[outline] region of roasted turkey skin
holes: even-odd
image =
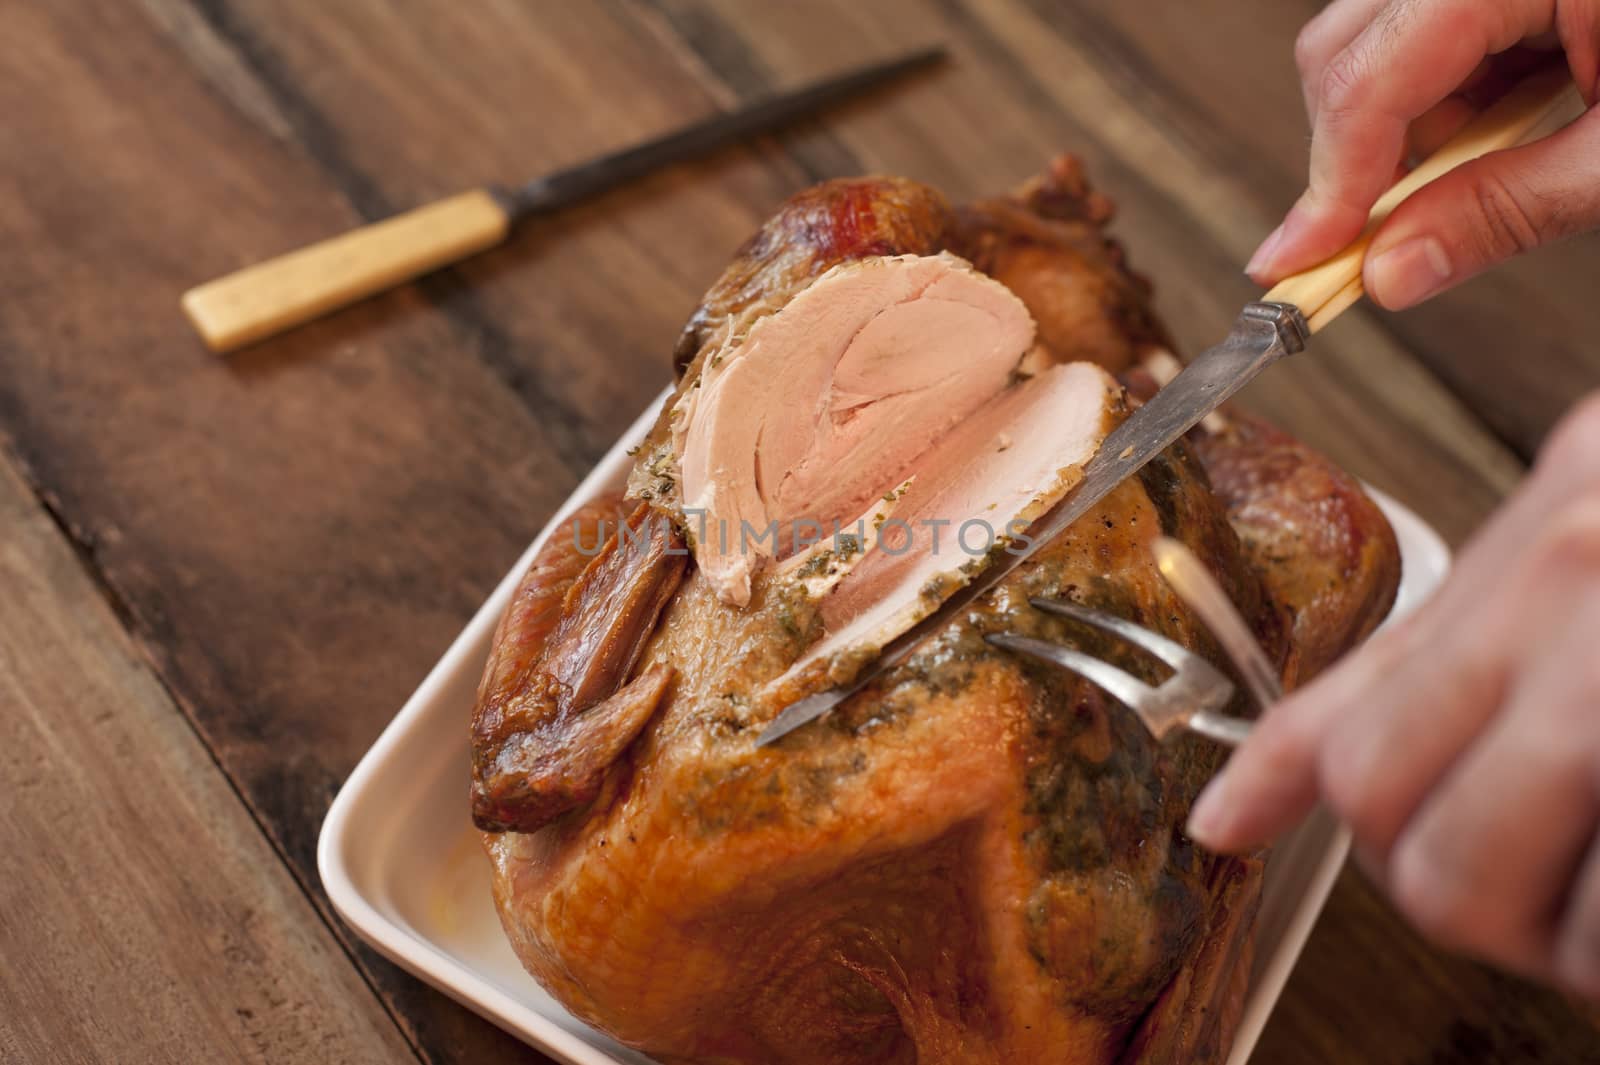
[[[955,218],[943,194],[921,183],[902,178],[876,177],[831,180],[795,195],[737,251],[732,262],[691,315],[676,344],[672,361],[680,378],[694,374],[694,360],[722,337],[744,330],[760,318],[782,307],[804,285],[833,266],[872,257],[934,253],[945,247]]]
[[[754,694],[792,665],[822,634],[821,611],[775,568],[754,576],[746,605],[730,606],[694,565],[682,572],[650,632],[589,688],[617,692],[667,676],[636,736],[602,760],[571,758],[594,786],[588,800],[484,835],[497,907],[510,942],[529,971],[577,1016],[663,1062],[775,1065],[1058,1062],[1068,1065],[1221,1061],[1231,1040],[1248,974],[1261,863],[1202,852],[1181,832],[1190,802],[1223,757],[1208,741],[1179,734],[1157,743],[1128,711],[1088,684],[990,649],[982,635],[1005,629],[1076,645],[1155,681],[1159,666],[1026,603],[1031,594],[1064,597],[1128,617],[1218,660],[1217,648],[1156,572],[1149,545],[1159,533],[1179,538],[1211,566],[1291,682],[1301,682],[1367,633],[1389,608],[1399,556],[1382,516],[1353,480],[1299,442],[1232,415],[1163,454],[897,668],[828,717],[763,750],[753,740],[773,714]],[[678,353],[691,351],[681,388],[692,388],[710,352],[841,261],[951,250],[1007,284],[1039,324],[1035,366],[1090,357],[1134,385],[1118,418],[1140,400],[1140,361],[1168,345],[1139,282],[1101,231],[1111,212],[1067,160],[1014,196],[952,211],[935,192],[895,178],[830,183],[801,195],[754,238],[693,318]],[[504,699],[575,673],[554,638],[565,612],[599,610],[576,595],[589,565],[554,545],[526,579],[498,636],[487,689]],[[662,420],[641,454],[631,487],[667,517],[675,513],[670,421]],[[473,764],[491,765],[517,729],[490,721],[480,700]],[[559,715],[540,743],[581,742],[583,710]],[[590,531],[615,501],[579,515]]]

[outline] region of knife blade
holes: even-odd
[[[572,205],[674,163],[686,161],[748,138],[774,131],[795,120],[852,97],[873,87],[941,61],[948,55],[942,46],[934,46],[874,65],[850,71],[799,89],[770,97],[668,133],[654,139],[539,177],[514,190],[495,190],[509,210],[513,221]]]
[[[1108,494],[1278,359],[1303,350],[1311,330],[1294,304],[1260,301],[1246,305],[1225,340],[1201,354],[1173,380],[1114,429],[1085,466],[1082,480],[1060,501],[1029,527],[1026,534],[931,614],[883,647],[877,658],[848,683],[807,696],[787,706],[757,738],[756,747],[765,746],[822,715],[910,657],[919,644],[991,590]]]
[[[766,745],[823,714],[909,657],[921,642],[985,594],[1108,493],[1280,357],[1302,350],[1309,337],[1362,297],[1362,266],[1373,235],[1397,205],[1418,189],[1467,161],[1522,142],[1562,113],[1582,110],[1564,64],[1556,63],[1524,80],[1463,128],[1377,200],[1362,235],[1330,259],[1281,281],[1260,300],[1246,306],[1225,341],[1202,354],[1153,398],[1111,432],[1085,468],[1082,482],[1029,528],[1024,547],[1004,554],[921,622],[887,644],[876,659],[848,684],[806,697],[786,707],[756,740],[757,747]]]

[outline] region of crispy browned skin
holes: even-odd
[[[1262,575],[1273,597],[1287,612],[1293,628],[1286,678],[1293,685],[1316,674],[1373,630],[1390,611],[1399,579],[1400,560],[1394,532],[1355,479],[1313,449],[1258,419],[1229,411],[1224,428],[1214,434],[1198,430],[1191,438],[1253,566]]]
[[[659,665],[627,681],[662,610],[677,590],[686,564],[683,541],[674,528],[641,504],[628,519],[621,536],[616,517],[610,520],[611,535],[592,559],[584,558],[582,544],[599,544],[601,526],[616,503],[606,500],[581,509],[568,530],[559,530],[522,581],[500,626],[475,708],[472,730],[472,808],[475,824],[485,830],[530,832],[597,796],[607,770],[643,727],[665,691],[672,671]]]
[[[622,497],[618,493],[584,503],[569,519],[570,536],[565,529],[550,539],[524,575],[498,625],[492,641],[491,652],[477,695],[480,702],[500,703],[532,671],[543,649],[549,633],[559,619],[561,604],[575,580],[593,558],[581,549],[585,544],[597,545],[605,539],[602,528],[614,529],[628,515]]]
[[[1181,969],[1147,1013],[1120,1059],[1141,1065],[1181,1065],[1224,1061],[1243,1008],[1254,952],[1252,926],[1260,901],[1263,864],[1259,859],[1214,860],[1212,865],[1206,933],[1194,957]]]
[[[1039,339],[1057,361],[1091,360],[1116,373],[1131,365],[1148,346],[1171,346],[1164,329],[1149,308],[1149,282],[1128,270],[1123,250],[1102,229],[1115,214],[1111,201],[1090,189],[1076,158],[1061,155],[1046,174],[1027,183],[1017,194],[984,200],[959,209],[948,247],[1012,289],[1027,304],[1037,323]]]
[[[1188,442],[1199,453],[1217,498],[1223,502],[1251,567],[1261,576],[1286,625],[1293,629],[1289,655],[1283,666],[1286,684],[1292,687],[1316,674],[1372,632],[1391,610],[1400,575],[1400,557],[1393,529],[1357,481],[1324,455],[1260,419],[1227,405],[1187,435]],[[1159,386],[1142,367],[1133,367],[1122,376],[1134,403],[1150,398]]]
[[[628,786],[580,820],[564,821],[537,835],[493,837],[497,898],[518,955],[573,1010],[664,1061],[814,1063],[1067,1061],[1108,1063],[1138,1028],[1141,1017],[1197,954],[1212,927],[1217,862],[1187,843],[1178,832],[1191,797],[1217,765],[1219,751],[1190,737],[1158,745],[1130,715],[1095,689],[989,649],[980,636],[1003,628],[1080,644],[1155,681],[1157,666],[1027,607],[1027,594],[1063,595],[1140,619],[1191,646],[1211,646],[1152,566],[1147,544],[1159,530],[1178,535],[1218,567],[1237,599],[1259,615],[1262,591],[1192,458],[1179,453],[1124,486],[964,622],[949,627],[882,686],[770,751],[752,749],[763,718],[752,715],[747,693],[778,672],[804,643],[805,619],[781,599],[762,597],[745,613],[722,607],[695,573],[683,584],[643,662],[674,668],[679,682],[626,757],[636,770]]]
[[[771,714],[750,695],[786,667],[817,634],[812,609],[762,579],[747,610],[726,608],[691,570],[640,658],[641,676],[671,669],[675,680],[589,806],[536,832],[486,835],[501,922],[524,965],[574,1013],[666,1063],[797,1065],[1218,1062],[1225,1056],[1242,1001],[1262,865],[1200,852],[1181,833],[1191,799],[1222,758],[1217,747],[1190,735],[1156,742],[1128,711],[1088,684],[991,649],[982,635],[1004,629],[1076,645],[1155,681],[1160,668],[1126,647],[1027,606],[1028,595],[1062,596],[1132,618],[1216,659],[1216,648],[1154,569],[1149,543],[1160,532],[1180,538],[1208,562],[1293,681],[1366,629],[1395,582],[1393,542],[1368,533],[1383,521],[1350,479],[1287,439],[1232,431],[1170,449],[973,608],[924,643],[911,660],[825,719],[762,751],[752,741]],[[1106,208],[1061,164],[1016,197],[963,212],[957,243],[1001,271],[1040,321],[1053,321],[1047,355],[1095,358],[1120,369],[1162,338],[1138,286],[1097,233]],[[808,278],[777,257],[739,283],[773,307]],[[1344,530],[1287,542],[1269,540],[1267,515],[1316,515]],[[806,208],[812,227],[860,207],[853,195]],[[1334,555],[1358,571],[1312,591]],[[1272,474],[1288,462],[1318,463],[1314,478]],[[891,187],[873,217],[891,213],[904,184]],[[708,324],[730,307],[719,282]],[[1344,549],[1362,536],[1370,554]]]
[[[708,343],[727,330],[745,331],[757,318],[780,309],[797,290],[832,266],[868,257],[932,253],[942,247],[952,221],[949,205],[940,192],[920,183],[897,177],[865,177],[830,180],[795,195],[742,247],[687,322],[674,351],[674,365],[681,377]]]

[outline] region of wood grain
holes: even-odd
[[[403,1037],[261,834],[182,716],[132,647],[109,606],[42,507],[6,463],[0,460],[0,735],[0,985],[0,1061],[396,1062],[412,1056]]]
[[[175,310],[178,295],[196,281],[358,223],[363,218],[328,183],[313,151],[331,151],[315,136],[286,140],[236,107],[238,88],[216,89],[212,66],[189,63],[193,34],[174,34],[136,5],[71,3],[7,9],[7,37],[27,46],[0,48],[0,102],[17,117],[1,129],[0,233],[30,253],[0,259],[0,428],[122,611],[125,624],[302,884],[323,908],[313,863],[316,832],[340,781],[572,483],[626,415],[610,404],[591,426],[551,398],[520,399],[476,352],[493,337],[416,290],[393,293],[228,363],[208,353]],[[359,956],[410,1037],[437,1061],[517,1060],[530,1054],[519,1043],[364,950]]]
[[[581,5],[411,3],[224,0],[12,5],[0,49],[0,238],[0,429],[119,610],[120,618],[266,833],[319,907],[312,854],[317,827],[339,782],[557,502],[668,376],[667,355],[682,319],[740,241],[783,196],[820,177],[870,170],[905,173],[967,198],[1004,189],[1071,148],[1123,207],[1118,229],[1189,349],[1218,337],[1255,290],[1237,270],[1301,180],[1304,138],[1288,43],[1311,4],[1240,5],[1224,0],[892,0],[761,6],[725,0],[607,0]],[[1578,332],[1544,341],[1560,322],[1582,327],[1599,309],[1577,291],[1581,269],[1535,295],[1514,285],[1437,332],[1416,317],[1350,312],[1315,347],[1251,387],[1249,402],[1413,504],[1459,543],[1514,483],[1552,415],[1552,392],[1593,384],[1595,365]],[[777,138],[664,174],[528,228],[473,262],[221,361],[204,351],[174,308],[193,283],[460,189],[532,175],[660,131],[723,104],[932,40],[951,43],[955,65]],[[1580,1015],[1551,994],[1439,956],[1354,878],[1346,877],[1269,1034],[1263,1060],[1458,1063],[1494,1054],[1549,1061],[1588,1050]],[[351,948],[420,1056],[430,1062],[526,1060],[531,1053],[361,948]],[[1539,369],[1489,389],[1505,350]],[[1540,272],[1587,261],[1575,246],[1526,265]],[[1506,401],[1485,426],[1485,397]]]

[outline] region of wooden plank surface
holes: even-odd
[[[0,464],[0,773],[0,1061],[400,1062],[413,1056],[397,1027],[250,818],[196,736],[129,642],[110,606],[43,508],[6,463]]]
[[[1304,149],[1288,43],[1309,6],[1080,0],[827,0],[795,6],[711,0],[616,0],[579,4],[392,4],[153,0],[134,5],[68,0],[9,9],[0,54],[0,235],[12,250],[0,266],[0,429],[122,612],[121,619],[316,904],[315,833],[336,786],[553,506],[662,382],[676,327],[740,240],[781,197],[818,177],[871,170],[910,174],[964,198],[1002,190],[1070,147],[1123,207],[1118,227],[1183,343],[1216,337],[1253,290],[1238,267],[1295,189]],[[186,286],[399,208],[583,158],[749,95],[937,38],[952,44],[953,66],[780,138],[669,173],[532,227],[481,260],[224,361],[205,353],[176,312]],[[1577,332],[1546,351],[1523,291],[1497,289],[1472,330],[1423,328],[1416,317],[1354,313],[1251,391],[1249,401],[1406,500],[1459,542],[1517,479],[1527,452],[1555,415],[1551,394],[1595,383]],[[1351,875],[1343,883],[1267,1039],[1276,1061],[1473,1061],[1475,1048],[1527,1047],[1549,1061],[1593,1038],[1579,1015],[1553,995],[1441,956],[1418,941]],[[357,947],[361,964],[425,1061],[518,1060],[526,1050]],[[1555,275],[1594,249],[1577,245],[1523,266],[1553,300],[1571,288]],[[1520,336],[1531,383],[1491,390],[1504,350],[1480,339]],[[1573,294],[1570,321],[1595,312]]]
[[[0,229],[10,247],[30,250],[0,261],[0,427],[109,590],[121,599],[130,631],[301,882],[325,911],[313,862],[317,827],[344,776],[588,461],[564,433],[575,418],[554,401],[541,408],[516,396],[481,354],[490,332],[417,290],[400,292],[228,363],[207,354],[173,311],[187,286],[260,255],[335,231],[360,217],[316,159],[334,150],[326,133],[293,134],[294,107],[271,95],[198,10],[173,5],[61,4],[10,7],[6,39],[26,46],[0,48],[0,103],[13,118],[0,126]],[[516,1060],[528,1052],[507,1036],[363,950],[362,961],[411,1038],[439,1061]]]

